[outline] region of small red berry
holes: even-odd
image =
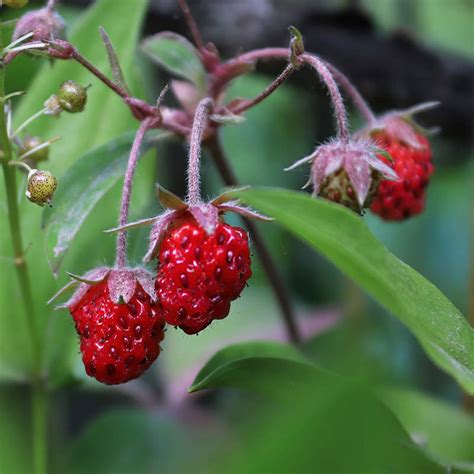
[[[240,295],[252,273],[247,233],[241,228],[219,223],[214,232],[210,235],[192,219],[187,219],[171,230],[160,245],[158,275],[155,286],[159,300],[162,306],[166,322],[179,327],[189,334],[197,333],[206,327],[215,319],[225,318],[229,314],[231,301]]]
[[[128,303],[114,303],[110,297],[107,279],[101,282],[91,286],[78,302],[68,307],[75,322],[76,330],[80,338],[80,347],[83,361],[87,374],[105,384],[120,384],[138,377],[145,372],[156,359],[160,352],[160,343],[164,337],[164,329],[165,323],[158,303],[153,303],[150,297],[137,281],[135,292]]]
[[[386,220],[403,220],[422,212],[425,206],[426,188],[433,170],[433,166],[431,161],[432,155],[429,142],[424,135],[417,133],[416,138],[420,145],[416,148],[396,139],[390,137],[382,132],[375,136],[379,145],[389,153],[393,161],[391,164],[385,157],[379,156],[393,168],[399,177],[399,181],[391,181],[383,180],[380,184],[371,206],[371,211],[379,215]]]

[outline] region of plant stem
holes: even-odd
[[[336,80],[349,96],[351,99],[354,105],[359,111],[361,115],[366,121],[368,124],[372,124],[376,122],[376,118],[372,110],[366,101],[358,90],[351,82],[347,76],[329,62],[325,61],[325,65],[333,75]]]
[[[347,76],[329,62],[323,61],[327,68],[332,73],[336,80],[346,92],[351,99],[361,115],[368,123],[372,123],[375,119],[374,115],[371,109],[356,87],[351,83]],[[289,48],[268,47],[270,48],[265,48],[249,51],[231,60],[226,64],[237,62],[249,62],[268,59],[288,59],[291,52]]]
[[[252,220],[242,217],[252,237],[256,249],[267,277],[280,307],[281,313],[287,332],[289,340],[296,344],[301,343],[302,339],[296,321],[296,317],[285,285],[275,262],[269,252],[258,228]],[[239,183],[234,171],[231,166],[222,146],[219,136],[217,134],[205,143],[215,164],[225,184],[229,186],[237,186]]]
[[[244,102],[239,106],[236,107],[231,111],[235,114],[239,114],[260,103],[270,95],[288,79],[294,71],[294,67],[292,64],[288,64],[282,72],[268,87],[257,96],[253,99]]]
[[[298,60],[311,66],[317,73],[325,84],[329,92],[334,110],[337,125],[338,137],[344,142],[348,142],[350,137],[348,125],[347,115],[343,100],[338,87],[331,73],[324,62],[316,56],[306,53],[302,53],[298,58]]]
[[[197,205],[201,201],[200,190],[200,163],[201,157],[202,139],[207,122],[209,110],[213,103],[212,98],[204,98],[199,103],[196,109],[191,132],[190,139],[188,166],[188,192],[187,201],[190,206]]]
[[[141,146],[147,130],[151,127],[152,119],[147,118],[141,123],[134,140],[130,153],[124,179],[119,220],[119,226],[121,227],[127,224],[128,220],[129,210],[132,188],[133,179],[139,156]],[[117,268],[121,269],[126,266],[127,243],[127,230],[120,230],[118,233],[116,245],[116,260],[115,264]]]
[[[24,129],[31,123],[38,118],[42,116],[47,109],[48,108],[44,108],[39,111],[30,117],[22,123],[12,135],[10,138],[12,139],[17,136],[18,136],[19,132],[20,132]]]
[[[116,84],[111,80],[104,74],[93,65],[83,56],[75,48],[71,56],[84,67],[87,69],[107,86],[111,89],[117,94],[124,99],[129,98],[129,94],[121,87]]]
[[[201,35],[198,27],[189,7],[186,0],[179,0],[179,4],[182,11],[184,15],[186,23],[190,32],[194,42],[198,50],[201,51],[204,49],[204,42]]]
[[[24,249],[20,223],[19,209],[17,199],[17,193],[16,170],[8,164],[12,159],[12,152],[10,139],[8,133],[3,101],[0,108],[0,147],[2,152],[1,161],[4,176],[10,233],[14,254],[15,267],[26,317],[26,325],[29,332],[31,347],[31,355],[33,363],[32,396],[31,402],[33,425],[32,434],[34,474],[46,474],[47,459],[46,440],[46,408],[47,402],[45,390],[41,379],[42,363],[42,353],[39,336],[36,325],[35,314],[35,306],[33,300]],[[0,64],[0,98],[5,97],[5,67],[2,60]],[[3,58],[3,28],[0,28],[0,57]]]

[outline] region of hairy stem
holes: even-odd
[[[351,99],[361,115],[368,123],[372,123],[375,119],[373,112],[358,90],[342,72],[330,63],[326,61],[323,61],[326,67]],[[238,62],[250,62],[259,60],[278,59],[287,59],[291,52],[289,48],[276,48],[270,47],[250,51],[230,60],[229,63]]]
[[[7,128],[7,119],[5,113],[3,99],[0,106],[0,145],[1,155],[0,159],[4,177],[10,234],[14,255],[14,262],[26,318],[26,326],[29,333],[31,348],[31,355],[33,363],[32,396],[31,402],[33,425],[32,429],[33,463],[35,474],[46,474],[47,458],[46,444],[47,440],[45,418],[47,401],[43,384],[41,379],[42,361],[42,353],[39,336],[36,325],[35,310],[24,249],[20,223],[20,217],[17,196],[18,195],[15,169],[8,164],[12,161],[12,150]],[[0,67],[0,98],[5,98],[5,67],[2,61]],[[0,27],[0,57],[3,57],[3,28]]]
[[[134,140],[130,153],[124,179],[119,220],[119,226],[121,227],[127,224],[128,220],[129,211],[133,180],[134,175],[140,152],[140,149],[145,135],[147,131],[151,126],[152,119],[145,119],[140,125]],[[116,245],[116,267],[120,269],[126,267],[127,241],[127,230],[120,230],[118,233]]]
[[[233,114],[239,114],[260,103],[270,95],[288,79],[294,71],[294,67],[292,64],[288,64],[282,72],[268,87],[257,96],[253,99],[244,102],[239,106],[233,109]]]
[[[265,272],[279,305],[285,327],[290,341],[296,344],[300,344],[302,339],[296,321],[296,317],[285,285],[275,262],[269,252],[263,238],[254,222],[243,217],[243,219],[249,231]],[[229,186],[236,186],[240,184],[228,160],[218,135],[214,135],[206,144],[212,158],[225,184]]]
[[[354,105],[358,110],[363,118],[367,121],[368,124],[372,124],[377,120],[372,110],[366,101],[358,90],[351,82],[347,76],[329,62],[325,61],[325,65],[333,75],[336,80],[349,96],[351,99]]]
[[[213,104],[212,98],[204,98],[199,103],[196,109],[191,132],[189,149],[188,170],[188,193],[187,200],[189,205],[196,205],[201,201],[200,190],[200,167],[202,140],[204,132],[208,119],[209,111]]]
[[[338,136],[342,141],[347,142],[350,136],[348,125],[347,115],[343,100],[338,87],[331,73],[324,62],[316,56],[307,53],[303,53],[298,58],[301,62],[309,65],[317,72],[321,79],[325,84],[330,94],[336,120]]]

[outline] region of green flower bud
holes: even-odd
[[[86,88],[71,80],[63,82],[60,87],[57,95],[61,108],[67,112],[74,113],[81,112],[84,110],[87,100],[87,88]]]
[[[22,155],[25,154],[44,143],[40,137],[28,137],[23,140],[21,151]],[[40,149],[32,153],[28,154],[27,159],[34,162],[45,161],[49,158],[49,146],[45,147]]]
[[[55,191],[57,187],[57,179],[48,171],[33,169],[29,172],[27,185],[26,196],[30,201],[41,206],[43,206],[50,203]]]
[[[4,0],[3,3],[8,6],[14,8],[22,8],[28,4],[29,0]]]

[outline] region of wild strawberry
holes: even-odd
[[[307,184],[313,184],[313,194],[343,205],[356,212],[362,214],[364,209],[369,206],[382,176],[392,180],[397,179],[396,173],[380,159],[376,156],[378,150],[373,142],[361,139],[355,139],[345,142],[340,140],[336,140],[320,146],[310,155],[296,162],[285,170],[291,170],[307,162],[311,162],[311,177]]]
[[[241,228],[219,223],[212,234],[208,234],[194,219],[188,219],[169,233],[160,246],[158,274],[156,281],[156,290],[167,323],[179,327],[189,334],[197,333],[206,327],[215,319],[225,318],[229,313],[231,301],[237,298],[245,287],[247,281],[252,275],[247,233]]]
[[[90,287],[85,295],[75,306],[70,308],[80,340],[80,347],[83,361],[87,374],[106,384],[116,384],[123,383],[140,376],[156,359],[160,352],[160,343],[164,337],[164,321],[157,305],[152,303],[150,297],[146,295],[139,283],[131,300],[127,303],[116,304],[110,299],[107,282],[104,281]]]
[[[245,230],[223,223],[221,215],[227,212],[235,212],[249,218],[264,220],[272,220],[248,208],[242,206],[232,198],[232,192],[224,193],[207,204],[201,203],[189,205],[173,194],[159,186],[158,191],[161,204],[169,209],[160,215],[110,230],[112,232],[138,226],[153,224],[148,251],[144,258],[146,262],[158,256],[159,261],[157,278],[155,284],[156,293],[163,310],[166,322],[179,327],[189,334],[196,334],[210,324],[213,320],[225,318],[229,313],[231,301],[239,296],[252,274],[249,247],[248,236]]]
[[[422,134],[416,134],[420,146],[415,148],[381,133],[376,135],[377,141],[392,157],[393,163],[388,163],[395,171],[399,177],[400,181],[392,181],[382,180],[371,206],[371,211],[387,220],[402,220],[421,213],[425,206],[426,190],[433,168],[431,161],[432,154],[429,142]]]
[[[73,277],[81,283],[70,300],[61,306],[68,308],[75,322],[75,327],[80,339],[80,348],[85,369],[88,375],[105,384],[120,384],[136,378],[143,374],[157,358],[160,352],[160,343],[163,339],[165,323],[160,305],[156,300],[153,276],[142,269],[126,269],[120,270],[104,268],[98,268],[89,272],[83,277]],[[57,295],[78,282],[73,281],[61,290]]]
[[[425,189],[429,182],[433,169],[431,161],[432,154],[429,142],[425,135],[426,131],[414,121],[414,115],[437,106],[438,102],[428,102],[403,111],[390,112],[378,118],[357,134],[361,137],[368,137],[373,140],[390,155],[391,161],[382,155],[379,156],[398,174],[399,181],[389,181],[383,180],[380,184],[371,206],[371,211],[379,215],[386,220],[403,220],[422,212],[425,205]]]
[[[50,203],[57,187],[57,178],[48,171],[43,170],[31,169],[28,175],[27,182],[27,188],[25,194],[30,201],[40,206],[43,206]]]

